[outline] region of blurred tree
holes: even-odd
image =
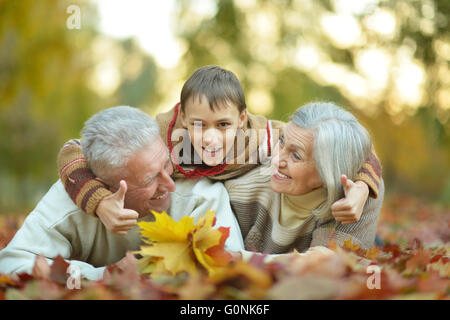
[[[188,46],[180,64],[185,67],[186,78],[198,67],[208,64],[218,64],[235,72],[243,84],[250,111],[285,121],[298,106],[313,100],[330,100],[351,109],[372,133],[377,152],[381,158],[388,190],[405,191],[450,202],[448,188],[450,184],[450,129],[448,120],[450,116],[450,34],[449,30],[450,2],[446,0],[370,0],[362,1],[340,0],[277,0],[273,1],[257,0],[236,1],[228,0],[215,1],[209,10],[200,10],[197,2],[178,0],[177,34]]]
[[[73,1],[56,1],[47,0],[39,1],[26,0],[22,1],[0,1],[0,136],[0,198],[1,208],[22,207],[35,202],[35,197],[42,194],[57,177],[55,161],[58,148],[67,137],[77,136],[82,124],[98,101],[97,96],[85,84],[89,70],[92,66],[91,59],[88,53],[90,41],[95,37],[92,22],[95,17],[89,16],[86,12],[95,12],[86,1],[75,1],[79,6],[90,10],[82,10],[81,30],[69,30],[66,26],[66,20],[69,16],[65,10]]]
[[[98,20],[95,3],[85,0],[46,0],[36,1],[32,0],[10,1],[0,0],[0,207],[0,211],[23,210],[35,204],[57,178],[56,155],[65,140],[79,136],[83,123],[94,113],[101,109],[115,105],[129,105],[144,107],[158,101],[159,96],[154,94],[157,70],[153,59],[147,55],[131,40],[113,40],[98,33],[96,24]],[[71,14],[66,11],[70,5],[78,5],[81,15],[81,29],[68,29],[66,22]]]
[[[177,0],[177,34],[187,49],[176,71],[185,79],[198,67],[208,64],[218,64],[235,72],[242,81],[250,111],[286,121],[296,107],[312,100],[330,100],[349,108],[372,132],[377,152],[381,158],[388,189],[438,198],[450,203],[450,69],[449,1],[445,0],[328,0],[287,0],[197,1]],[[96,111],[114,105],[133,105],[151,112],[171,91],[171,81],[179,76],[159,77],[161,71],[152,59],[131,39],[117,40],[98,33],[95,3],[87,0],[26,0],[16,1],[0,0],[0,211],[33,205],[57,177],[55,162],[57,152],[65,140],[78,136],[85,120]],[[81,10],[81,29],[67,29],[68,5],[78,5]]]
[[[162,93],[156,91],[156,87],[158,71],[157,66],[153,58],[144,53],[140,47],[131,39],[127,39],[119,43],[123,52],[123,59],[121,63],[119,63],[120,72],[123,76],[123,79],[115,95],[117,100],[117,104],[124,104],[139,107],[151,107],[156,105],[162,98]]]

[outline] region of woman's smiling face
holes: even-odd
[[[272,160],[272,165],[277,169],[272,177],[270,184],[271,188],[276,192],[291,195],[299,195],[307,193],[322,186],[322,182],[318,173],[313,155],[314,132],[300,127],[291,122],[289,122],[284,129],[278,144],[275,148]]]
[[[209,166],[215,166],[221,163],[233,145],[237,129],[242,128],[246,118],[246,111],[239,113],[238,107],[231,103],[224,103],[211,110],[208,99],[204,96],[188,99],[181,115],[183,126],[188,129],[190,138],[193,146],[197,154],[201,156],[203,163]]]

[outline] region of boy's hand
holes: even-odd
[[[336,221],[339,221],[343,224],[350,224],[359,221],[363,210],[364,206],[369,194],[369,190],[368,185],[361,181],[354,182],[346,177],[346,175],[341,175],[341,182],[344,188],[345,198],[339,200],[334,203],[331,208],[332,214],[335,217]]]
[[[97,215],[108,230],[119,235],[126,235],[127,232],[132,229],[137,222],[138,214],[136,211],[124,208],[124,200],[127,189],[127,185],[125,181],[121,179],[120,186],[116,193],[108,196],[101,200],[97,208],[96,213]]]

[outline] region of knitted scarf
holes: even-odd
[[[182,157],[174,153],[174,149],[181,141],[174,134],[177,129],[183,129],[180,112],[181,103],[177,103],[174,108],[165,113],[157,114],[156,119],[160,127],[161,136],[167,145],[171,154],[172,160],[175,169],[173,177],[178,178],[196,179],[203,176],[206,176],[213,180],[225,180],[242,175],[257,166],[270,157],[274,142],[273,135],[273,129],[281,129],[284,123],[280,121],[267,120],[265,117],[248,113],[246,122],[243,127],[241,134],[248,134],[248,138],[244,139],[245,143],[245,151],[239,154],[237,150],[238,146],[237,139],[235,136],[234,151],[237,157],[228,163],[224,160],[221,164],[212,167],[208,166],[203,163],[198,164],[194,164],[195,151],[191,143],[191,158],[188,164],[184,163]],[[256,139],[256,143],[250,143],[251,139]],[[183,138],[190,139],[188,135]],[[251,131],[247,130],[255,129]]]

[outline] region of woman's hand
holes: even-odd
[[[363,211],[364,206],[369,194],[369,190],[368,185],[361,181],[354,182],[346,177],[346,175],[341,175],[341,182],[344,188],[345,198],[339,200],[334,203],[331,208],[332,214],[335,217],[336,221],[339,221],[343,224],[349,224],[357,222],[360,218]]]
[[[124,200],[127,189],[127,185],[125,181],[121,179],[119,190],[115,193],[102,199],[97,208],[96,213],[99,218],[108,230],[119,235],[124,235],[136,225],[139,214],[136,211],[124,208]]]

